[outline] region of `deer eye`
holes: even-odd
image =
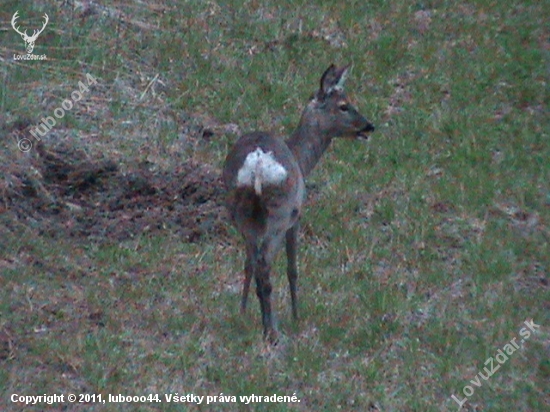
[[[349,105],[347,103],[343,103],[339,105],[339,108],[340,110],[345,112],[349,110]]]

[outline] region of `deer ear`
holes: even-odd
[[[327,94],[329,91],[334,81],[334,76],[335,68],[334,64],[331,64],[325,71],[322,76],[320,82],[320,88],[319,90],[320,94]]]
[[[332,64],[324,73],[321,78],[320,85],[319,95],[325,96],[336,90],[342,91],[347,75],[349,66],[344,66],[340,68],[337,68]]]
[[[346,65],[336,70],[335,74],[336,82],[334,88],[340,90],[340,91],[344,89],[344,84],[347,78],[347,77],[349,70],[350,65]]]

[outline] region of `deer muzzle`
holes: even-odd
[[[368,122],[367,123],[364,128],[357,132],[356,134],[356,138],[360,140],[368,140],[369,138],[369,133],[373,132],[375,129],[374,125]]]

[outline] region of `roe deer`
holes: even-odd
[[[255,277],[257,294],[260,303],[264,335],[271,343],[277,343],[277,333],[273,323],[270,297],[272,289],[270,281],[270,268],[285,236],[286,236],[287,272],[289,282],[293,318],[297,319],[297,298],[296,294],[297,270],[296,261],[298,224],[305,195],[304,177],[310,173],[334,137],[368,138],[367,134],[375,129],[349,102],[342,88],[348,71],[348,66],[337,68],[332,64],[321,77],[319,90],[315,93],[304,110],[297,128],[286,142],[265,132],[256,132],[244,135],[235,144],[227,156],[223,172],[223,179],[227,192],[227,207],[234,224],[245,240],[246,250],[245,274],[241,304],[241,312],[245,312],[251,278]]]

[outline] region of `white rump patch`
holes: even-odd
[[[243,186],[254,187],[256,194],[261,195],[263,184],[272,184],[276,185],[282,183],[286,178],[288,174],[287,170],[275,159],[272,152],[264,152],[260,147],[254,151],[249,153],[244,161],[243,166],[239,169],[237,177],[237,186]]]

